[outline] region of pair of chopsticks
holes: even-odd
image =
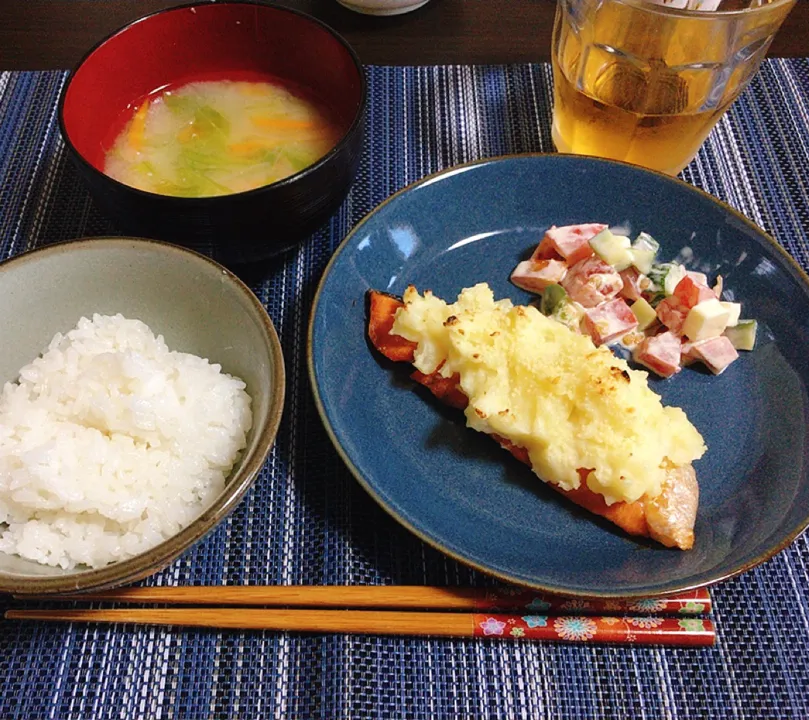
[[[98,601],[122,603],[150,603],[201,607],[39,610],[17,609],[5,611],[5,619],[79,622],[128,623],[230,629],[252,629],[299,632],[549,640],[560,642],[593,642],[701,646],[714,644],[715,634],[713,623],[702,616],[711,612],[711,597],[705,589],[680,595],[643,600],[582,600],[540,595],[524,590],[500,591],[472,588],[446,588],[411,586],[207,586],[126,588],[71,596],[48,596],[37,599],[53,601]]]

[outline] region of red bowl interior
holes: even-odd
[[[62,119],[65,138],[90,165],[103,172],[105,154],[141,99],[159,90],[197,80],[274,78],[311,94],[329,110],[344,134],[348,132],[362,105],[362,72],[356,57],[345,43],[323,25],[304,15],[274,6],[235,2],[198,5],[170,9],[138,20],[119,31],[91,51],[71,77],[63,98]]]

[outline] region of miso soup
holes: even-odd
[[[105,156],[105,173],[127,185],[159,194],[187,197],[206,197],[246,191],[278,181],[304,169],[323,157],[339,140],[338,130],[323,111],[313,103],[276,83],[228,81],[192,82],[143,101]]]

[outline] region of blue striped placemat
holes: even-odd
[[[48,626],[17,622],[0,624],[0,718],[414,718],[729,718],[809,718],[809,548],[804,536],[768,563],[714,589],[719,640],[712,649],[571,646],[542,644],[159,629],[139,627]],[[342,209],[300,249],[285,257],[254,290],[268,308],[287,352],[288,405],[275,448],[248,498],[213,535],[149,582],[168,584],[384,583],[479,586],[490,581],[430,548],[393,522],[356,484],[329,443],[312,402],[304,361],[306,324],[316,284],[333,249],[360,218],[391,193],[426,174],[460,162],[508,153],[552,150],[549,125],[551,76],[547,65],[499,67],[368,68],[370,92],[368,136],[359,177]],[[683,177],[739,209],[780,241],[806,269],[809,264],[809,60],[769,60],[747,93],[722,120]],[[65,73],[0,73],[0,258],[58,240],[116,232],[95,208],[66,157],[56,122],[56,101]]]

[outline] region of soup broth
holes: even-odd
[[[194,82],[149,98],[142,103],[116,139],[105,158],[105,173],[127,185],[159,194],[187,197],[204,197],[242,192],[272,183],[299,172],[323,157],[340,139],[337,128],[315,104],[274,83],[227,81]]]

